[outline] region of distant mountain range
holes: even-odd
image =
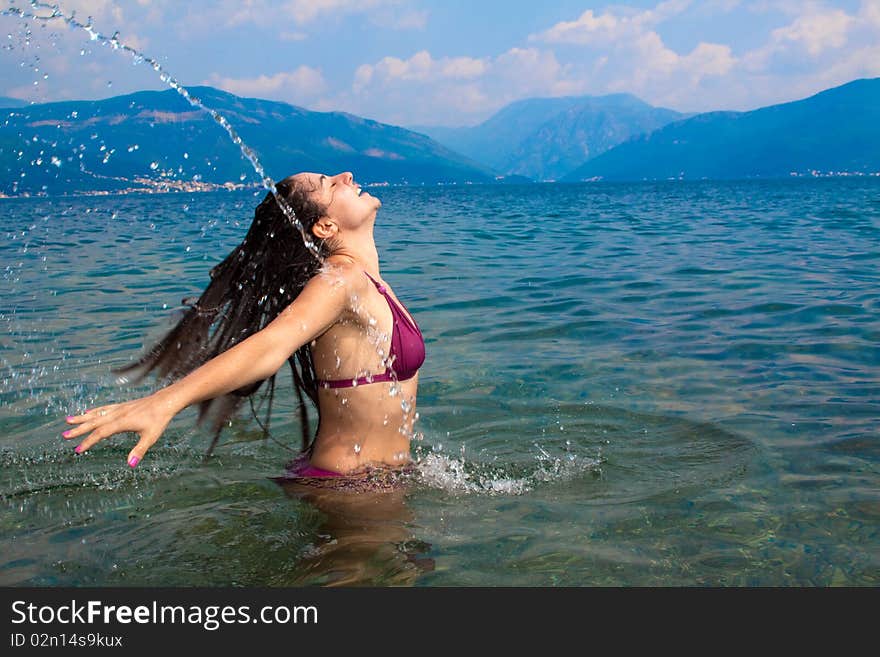
[[[637,137],[589,160],[566,177],[570,181],[593,179],[616,180],[768,178],[831,172],[872,173],[880,172],[880,78],[858,80],[824,91],[806,99],[744,112],[709,112],[667,125],[649,134]]]
[[[802,100],[745,112],[711,112],[690,116],[651,106],[630,95],[523,100],[507,106],[481,125],[470,128],[419,127],[422,133],[338,112],[314,112],[280,102],[242,98],[208,87],[195,87],[189,91],[226,117],[261,160],[269,176],[276,180],[298,171],[353,171],[362,184],[413,184],[509,182],[536,180],[641,180],[772,177],[829,172],[880,172],[880,78],[857,80]],[[64,193],[138,190],[208,189],[256,183],[256,176],[235,145],[206,112],[193,108],[174,91],[143,92],[97,101],[71,101],[33,105],[0,96],[3,120],[0,126],[0,190],[2,194]]]
[[[11,108],[22,107],[30,104],[26,101],[18,99],[4,96],[0,96],[0,108]]]
[[[456,128],[424,126],[413,126],[412,129],[426,134],[442,144],[490,167],[503,174],[524,176],[541,181],[561,178],[590,158],[602,153],[636,135],[647,133],[685,116],[673,110],[654,107],[629,94],[529,99],[511,103],[477,126]]]
[[[7,194],[44,192],[49,194],[140,189],[189,189],[196,185],[250,182],[258,180],[249,163],[208,113],[191,106],[174,90],[148,91],[96,101],[69,101],[26,106],[9,111],[0,132],[0,192]],[[353,171],[361,183],[417,184],[488,182],[496,180],[492,171],[418,133],[343,113],[313,112],[284,103],[242,98],[208,87],[194,87],[188,91],[229,120],[244,141],[257,153],[268,175],[277,180],[299,171]]]

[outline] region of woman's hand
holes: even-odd
[[[75,449],[75,453],[81,453],[89,449],[100,441],[119,433],[128,431],[137,433],[141,438],[128,455],[128,465],[134,468],[161,435],[175,414],[170,405],[159,400],[155,394],[118,404],[113,404],[96,408],[79,415],[66,417],[66,421],[70,424],[79,425],[61,434],[67,440],[89,434]]]

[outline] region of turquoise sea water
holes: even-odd
[[[273,441],[260,441],[258,426],[243,413],[227,432],[215,458],[201,462],[209,438],[185,411],[134,472],[123,462],[133,441],[121,436],[78,458],[60,437],[68,412],[140,394],[150,387],[117,382],[109,369],[126,363],[167,328],[180,299],[202,291],[210,268],[242,239],[258,199],[247,193],[0,200],[0,321],[0,585],[217,585],[400,584],[425,585],[877,585],[880,573],[880,398],[880,179],[392,188],[375,191],[384,203],[376,224],[383,274],[420,323],[428,344],[419,397],[418,476],[394,493],[346,496],[282,489],[272,481],[300,438],[284,385],[274,408]]]

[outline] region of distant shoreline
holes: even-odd
[[[757,182],[851,178],[880,178],[880,172],[815,172],[805,173],[792,172],[788,176],[732,178],[678,178],[627,180],[613,180],[595,179],[576,181],[518,181],[514,183],[500,181],[490,182],[445,182],[412,184],[383,182],[379,183],[365,183],[363,187],[416,187],[414,188],[461,186],[516,186],[556,184],[571,185],[604,183],[609,184],[635,184],[644,183],[653,184],[671,182],[675,183],[726,182]],[[160,186],[135,188],[124,188],[117,190],[94,190],[72,191],[59,194],[38,193],[6,194],[0,191],[0,199],[51,198],[70,198],[108,196],[146,195],[166,195],[192,193],[236,192],[249,191],[257,192],[263,189],[259,184],[247,185],[229,182],[227,183],[188,183],[173,186],[164,184]]]

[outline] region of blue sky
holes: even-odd
[[[626,4],[561,0],[524,2],[517,0],[223,0],[212,2],[165,0],[60,0],[60,7],[82,19],[92,15],[97,30],[109,35],[118,30],[122,41],[161,61],[168,71],[186,85],[209,84],[240,95],[274,99],[321,111],[340,110],[397,125],[474,125],[510,102],[521,98],[630,92],[652,104],[689,112],[722,109],[745,110],[804,97],[857,78],[880,76],[880,0],[856,0],[836,2],[779,0],[634,0]],[[3,72],[0,94],[36,101],[98,98],[162,86],[152,71],[58,23],[37,24],[3,15],[0,19],[6,37],[0,61]],[[0,0],[0,6],[30,6],[22,0]]]

